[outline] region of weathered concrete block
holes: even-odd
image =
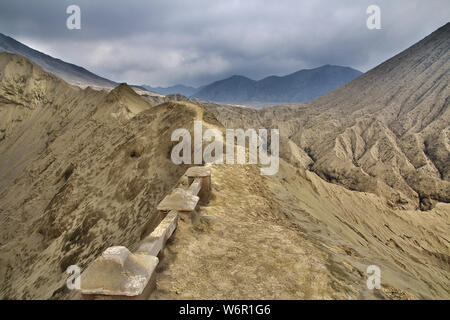
[[[188,189],[188,193],[189,192],[194,195],[198,195],[201,189],[201,186],[202,182],[201,178],[195,178],[191,184]]]
[[[133,297],[142,295],[150,280],[159,261],[157,257],[140,253],[132,254],[126,247],[120,246],[115,246],[109,248],[88,267],[81,275],[81,293],[84,295],[103,295]]]
[[[145,254],[157,256],[164,247],[167,241],[171,236],[175,230],[177,226],[178,218],[178,212],[172,209],[150,235],[145,238],[142,243],[137,250],[136,253],[145,253]]]
[[[190,167],[185,173],[188,178],[188,185],[192,185],[195,180],[196,179],[200,178],[201,180],[201,187],[199,192],[198,195],[202,200],[207,200],[207,197],[208,199],[211,188],[211,172],[210,168],[199,166],[195,167]]]
[[[156,288],[156,272],[154,272],[148,282],[145,288],[141,294],[136,296],[111,295],[97,294],[81,294],[79,298],[77,299],[88,300],[148,300],[148,299],[151,294]]]
[[[176,210],[179,211],[191,211],[195,210],[195,208],[199,200],[199,197],[194,195],[189,192],[185,190],[180,188],[176,188],[171,194],[166,196],[160,203],[157,207],[157,210],[164,211]]]

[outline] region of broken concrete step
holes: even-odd
[[[151,234],[144,239],[139,247],[135,253],[142,253],[157,256],[164,247],[166,242],[171,236],[175,230],[177,226],[178,216],[178,212],[172,209],[166,216]]]
[[[142,295],[153,275],[155,269],[159,261],[157,257],[141,253],[132,254],[126,247],[120,246],[114,246],[105,250],[102,255],[95,260],[81,275],[81,293],[84,295],[102,295],[115,296],[134,297]]]

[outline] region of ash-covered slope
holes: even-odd
[[[344,185],[350,189],[371,192],[384,196],[392,207],[430,209],[436,201],[450,202],[450,151],[449,138],[450,132],[449,87],[450,63],[450,22],[418,43],[358,78],[322,97],[302,106],[282,106],[256,111],[242,108],[207,106],[224,125],[238,127],[280,127],[283,142],[281,146],[283,157],[299,165],[312,170],[326,180]]]
[[[83,269],[110,245],[125,245],[132,251],[160,220],[155,207],[174,186],[187,182],[183,175],[187,167],[173,165],[170,159],[172,146],[171,135],[175,129],[186,128],[192,133],[194,120],[200,120],[205,128],[225,129],[210,112],[199,106],[184,102],[169,102],[152,107],[124,84],[109,93],[71,86],[20,56],[2,53],[0,57],[0,130],[3,134],[0,146],[0,298],[77,298],[66,287],[66,267],[75,264]],[[281,159],[279,174],[272,176],[261,176],[258,167],[253,165],[212,165],[212,192],[210,200],[190,215],[182,213],[174,238],[166,247],[156,275],[157,288],[150,298],[237,298],[342,299],[359,298],[392,299],[449,297],[448,234],[449,204],[440,203],[426,215],[418,211],[395,211],[376,195],[352,191],[325,181],[313,173],[295,166]],[[366,286],[366,267],[373,264],[380,266],[382,273],[382,290],[369,290]]]
[[[281,160],[279,172],[273,176],[261,176],[257,167],[249,165],[211,165],[212,193],[210,201],[191,216],[181,216],[177,230],[166,249],[156,273],[157,288],[150,298],[155,299],[401,299],[433,299],[450,297],[449,284],[449,238],[447,228],[450,215],[450,205],[440,203],[426,215],[420,211],[407,211],[393,210],[379,197],[373,194],[347,190],[343,187],[325,181],[312,172],[295,167]],[[367,268],[370,264],[378,266],[381,271],[381,290],[371,290],[367,288]],[[183,178],[178,182],[186,187],[187,179]]]
[[[6,53],[0,53],[0,129],[2,136],[0,143],[0,298],[45,298],[57,297],[64,291],[67,265],[76,264],[83,268],[107,247],[116,244],[131,245],[139,241],[142,234],[159,221],[155,206],[185,171],[170,161],[170,133],[194,117],[196,111],[169,104],[153,107],[138,96],[127,85],[121,85],[109,93],[72,86],[20,56]]]

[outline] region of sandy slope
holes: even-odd
[[[189,298],[236,299],[386,299],[449,298],[449,240],[448,233],[450,205],[440,204],[425,215],[420,211],[395,211],[386,206],[382,198],[372,194],[350,191],[342,187],[323,181],[316,174],[296,168],[282,161],[279,175],[271,177],[261,177],[257,168],[251,166],[223,165],[212,165],[213,192],[211,200],[200,208],[194,216],[182,215],[177,231],[165,251],[157,273],[158,288],[150,299],[185,299]],[[380,266],[382,274],[382,290],[369,290],[366,286],[366,268],[370,265]],[[179,183],[186,184],[186,179],[182,178]]]
[[[193,111],[188,108],[176,110],[176,106],[168,104],[153,108],[126,86],[120,86],[110,93],[72,87],[19,56],[0,54],[0,62],[2,128],[7,135],[0,143],[0,237],[0,292],[2,298],[51,298],[66,281],[65,269],[68,265],[77,264],[84,267],[108,246],[116,244],[130,245],[138,241],[144,232],[158,222],[155,207],[185,170],[174,165],[170,160],[170,135]],[[129,120],[137,111],[139,115]]]

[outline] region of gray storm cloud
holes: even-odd
[[[235,74],[240,74],[256,79],[272,74],[283,75],[304,68],[311,68],[327,64],[343,65],[366,71],[406,48],[449,21],[449,5],[447,0],[423,1],[416,0],[382,1],[338,1],[326,0],[312,1],[290,0],[279,1],[245,0],[224,0],[106,1],[47,1],[2,0],[0,4],[0,31],[36,49],[69,62],[83,66],[100,75],[114,80],[140,84],[169,85],[180,83],[197,86]],[[366,7],[375,3],[381,7],[382,30],[369,30],[366,26]],[[81,7],[81,30],[67,30],[66,25],[66,9],[71,3]]]

